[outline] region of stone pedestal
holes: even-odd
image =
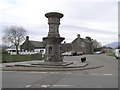
[[[61,42],[66,38],[60,37],[59,31],[60,19],[61,18],[63,17],[63,14],[55,12],[51,12],[44,15],[48,18],[48,21],[49,29],[48,36],[43,38],[43,42],[44,42],[46,47],[45,60],[47,62],[62,62],[63,60],[62,61],[61,50]]]

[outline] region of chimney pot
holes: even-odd
[[[26,36],[26,40],[29,41],[29,36]]]
[[[80,38],[80,34],[77,34],[77,38]]]

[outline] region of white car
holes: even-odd
[[[96,51],[98,52],[95,52],[93,53],[98,55],[101,54],[101,51]]]
[[[115,52],[115,57],[116,59],[120,59],[120,49],[116,49]]]
[[[73,55],[72,51],[67,52],[63,53],[62,52],[62,56],[72,56]]]

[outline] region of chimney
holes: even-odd
[[[91,37],[88,37],[87,35],[86,39],[90,41],[91,41]]]
[[[80,34],[77,34],[77,38],[80,38]]]
[[[29,41],[29,36],[26,36],[26,41]]]
[[[66,43],[66,41],[63,42]]]

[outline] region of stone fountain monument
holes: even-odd
[[[63,17],[63,14],[54,12],[51,12],[44,15],[48,18],[49,29],[48,36],[43,38],[43,42],[45,42],[46,46],[46,51],[45,58],[46,56],[46,61],[51,62],[61,62],[62,61],[61,52],[61,46],[60,46],[62,41],[66,38],[60,37],[59,31],[60,19],[61,18]]]
[[[60,19],[61,18],[63,17],[63,14],[56,12],[49,12],[51,13],[46,13],[45,15],[48,19],[49,30],[48,35],[48,36],[43,38],[43,41],[45,45],[46,49],[45,58],[45,62],[50,63],[58,64],[59,63],[63,64],[64,63],[65,64],[63,61],[61,53],[62,53],[61,50],[61,42],[66,38],[60,37],[59,31]],[[66,64],[68,64],[67,62]]]

